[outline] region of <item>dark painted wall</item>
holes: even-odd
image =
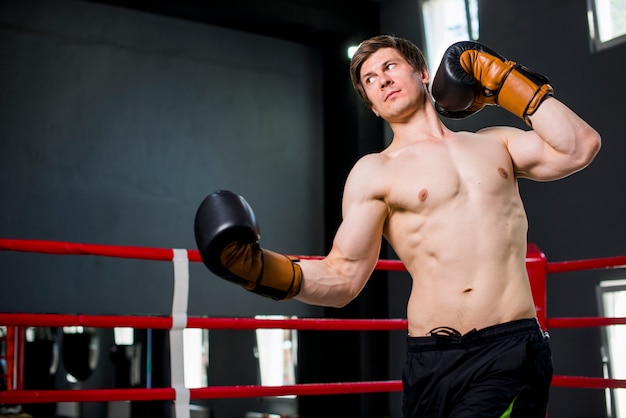
[[[586,2],[528,0],[521,2],[494,0],[480,0],[479,5],[480,41],[508,58],[548,76],[555,90],[555,95],[596,128],[604,138],[602,150],[592,165],[583,171],[563,180],[547,183],[539,183],[522,180],[520,186],[530,223],[529,241],[538,245],[550,261],[626,255],[626,223],[623,215],[626,211],[626,176],[623,172],[622,156],[626,153],[622,122],[619,109],[626,90],[623,74],[623,64],[626,60],[626,43],[597,53],[590,52]],[[548,281],[548,317],[599,315],[596,297],[596,285],[601,279],[624,277],[623,270],[599,270],[568,274],[550,275]],[[596,328],[551,330],[555,374],[564,375],[602,376],[600,345],[600,330]],[[549,412],[550,417],[605,417],[604,392],[600,390],[553,388]],[[404,36],[420,44],[422,36],[417,17],[417,2],[401,0],[385,1],[382,10],[381,30]],[[454,130],[474,130],[491,125],[505,124],[526,128],[522,121],[500,109],[488,108],[468,119],[457,122],[444,120]],[[390,281],[390,295],[396,295],[396,302],[390,301],[390,310],[398,303],[396,315],[400,315],[408,287],[404,279]],[[398,341],[391,351],[402,351],[402,342]]]
[[[292,254],[323,254],[323,131],[321,57],[319,49],[299,44],[120,8],[70,0],[40,1],[0,1],[0,155],[1,237],[170,248],[195,248],[192,219],[201,200],[215,189],[229,189],[243,194],[255,210],[261,228],[263,245]],[[1,252],[0,310],[4,312],[165,315],[171,312],[173,281],[172,263],[96,257],[56,256]],[[320,310],[297,302],[279,303],[249,293],[210,274],[201,264],[191,264],[189,315],[250,317],[258,313],[320,317]],[[210,349],[210,384],[258,384],[253,331],[212,333],[209,343],[215,347],[234,347],[238,350]],[[94,389],[112,384],[109,355],[111,332],[103,330],[99,369],[79,386]],[[216,417],[243,416],[245,411],[269,408],[255,399],[211,402]],[[104,413],[85,403],[87,417]],[[168,384],[168,374],[154,384]]]

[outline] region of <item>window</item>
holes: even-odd
[[[134,329],[129,327],[114,327],[114,341],[116,345],[126,346],[130,346],[134,344]]]
[[[186,388],[197,388],[206,387],[208,383],[209,349],[209,331],[204,329],[190,329],[188,328],[183,330],[184,362],[184,383]]]
[[[592,51],[598,51],[621,43],[626,42],[626,1],[622,0],[587,0],[588,8],[588,21]]]
[[[208,383],[209,349],[209,331],[205,329],[184,328],[183,333],[183,352],[184,374],[184,384],[186,388],[197,388],[206,387]],[[130,362],[131,372],[130,383],[137,386],[140,382],[141,364],[141,343],[135,343],[135,332],[133,328],[123,327],[116,327],[114,330],[114,339],[115,345],[125,350],[125,354]],[[146,333],[146,386],[151,388],[152,384],[151,372],[152,366],[152,330],[148,329]]]
[[[602,355],[604,378],[626,379],[626,358],[623,354],[626,343],[626,325],[613,325],[602,328],[602,338],[603,342]],[[606,317],[626,317],[626,279],[620,280],[608,280],[600,282],[597,289],[600,315]],[[626,389],[618,389],[612,390],[606,389],[607,417],[612,418],[626,418]]]
[[[256,329],[256,355],[258,359],[261,385],[266,386],[275,386],[292,385],[296,383],[295,370],[297,363],[297,331],[286,329]],[[257,319],[287,319],[287,316],[256,316]]]
[[[478,40],[479,36],[478,5],[478,0],[419,0],[422,16],[425,44],[424,51],[429,69],[434,72],[438,66],[447,47],[458,41],[471,40]]]

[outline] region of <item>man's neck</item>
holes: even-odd
[[[432,107],[418,114],[406,121],[388,122],[391,129],[394,135],[390,146],[402,146],[422,140],[441,139],[449,131],[441,121]]]

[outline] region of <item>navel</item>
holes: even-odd
[[[428,193],[427,189],[423,189],[419,192],[418,197],[419,201],[421,202],[425,201],[428,195]]]
[[[508,179],[509,176],[507,172],[504,168],[499,167],[497,171],[500,176],[505,179]]]

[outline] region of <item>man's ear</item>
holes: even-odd
[[[430,74],[427,68],[424,68],[422,71],[421,75],[422,81],[424,84],[428,86],[430,83]]]

